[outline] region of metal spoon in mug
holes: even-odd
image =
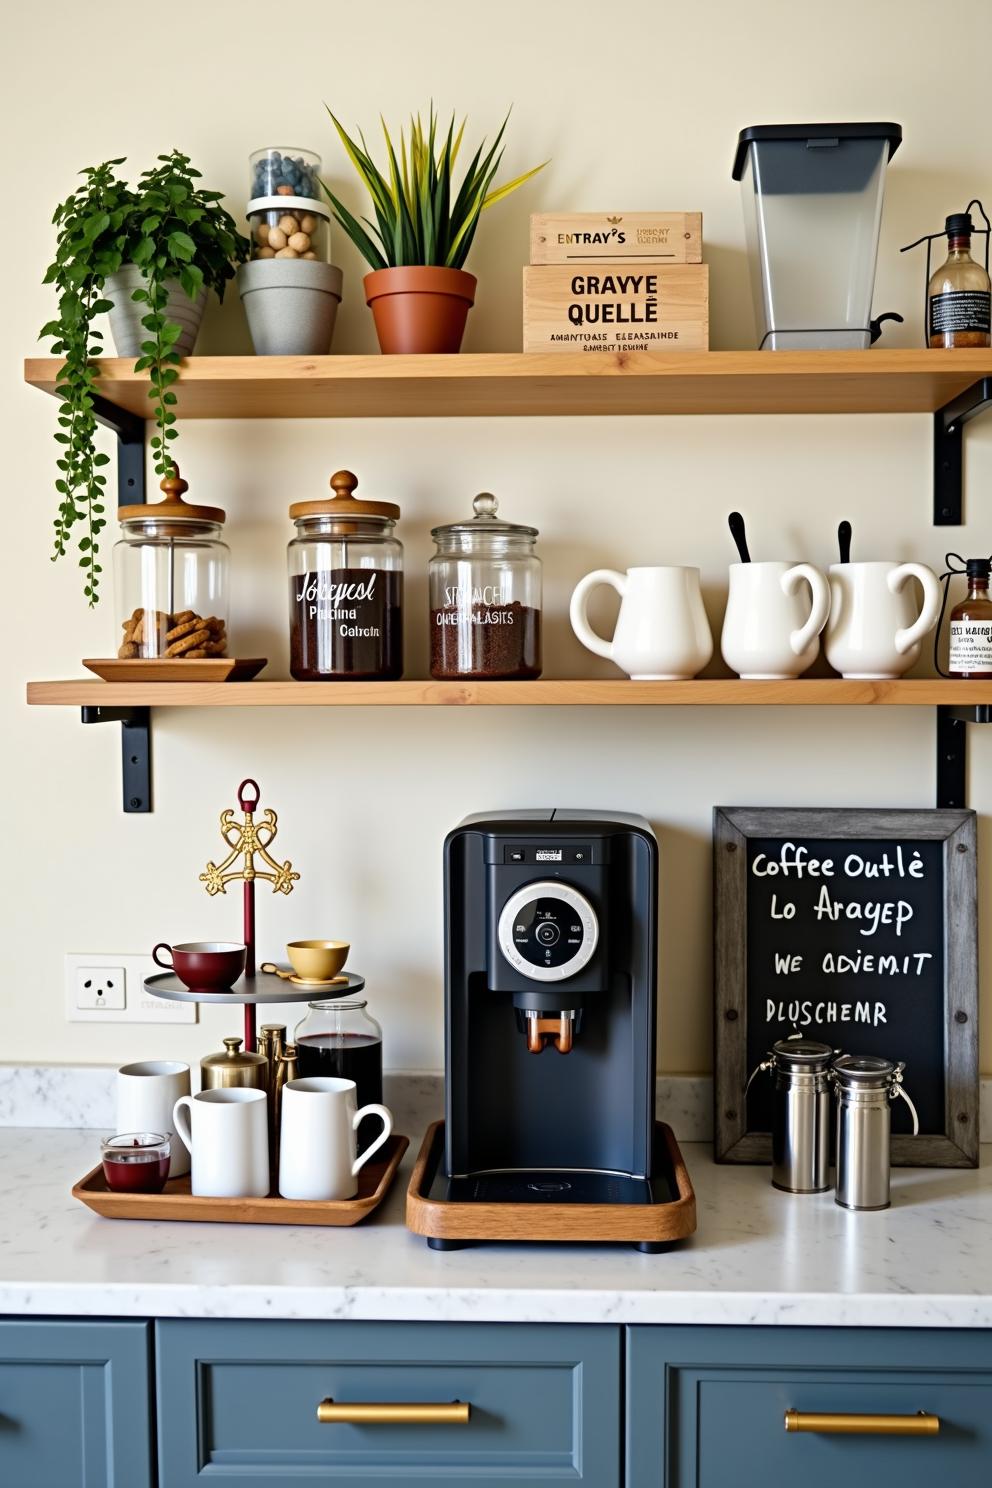
[[[728,519],[728,525],[736,546],[742,563],[751,563],[746,537],[744,519],[740,512],[732,512]]]
[[[852,534],[852,527],[850,521],[844,520],[839,524],[838,533],[838,538],[840,557],[840,563],[845,564],[850,562]]]

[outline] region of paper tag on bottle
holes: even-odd
[[[963,291],[952,291],[934,295],[930,302],[930,335],[936,335],[964,331],[990,333],[990,309],[992,297],[988,291],[967,290]]]
[[[960,619],[950,621],[950,640],[948,670],[952,673],[992,672],[992,622],[974,619]]]

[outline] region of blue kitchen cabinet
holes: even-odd
[[[803,1488],[874,1488],[881,1484],[898,1484],[900,1488],[979,1488],[992,1483],[992,1334],[968,1330],[734,1328],[657,1326],[628,1329],[626,1398],[627,1488],[740,1488],[744,1484],[799,1484]],[[927,1436],[785,1432],[784,1421],[786,1410],[831,1415],[825,1426],[838,1427],[837,1415],[934,1415],[940,1418],[940,1434]]]
[[[619,1488],[621,1465],[621,1329],[612,1327],[507,1325],[165,1320],[156,1325],[156,1369],[159,1430],[159,1488],[189,1488],[221,1480],[227,1488],[280,1488],[293,1483],[329,1482],[340,1488],[391,1488],[432,1483],[460,1488],[551,1488],[555,1484],[585,1484],[592,1488]],[[468,1404],[466,1422],[319,1422],[318,1405],[327,1398],[339,1405]]]
[[[145,1322],[98,1321],[0,1321],[0,1485],[4,1488],[151,1488],[152,1443],[150,1369],[151,1326]]]

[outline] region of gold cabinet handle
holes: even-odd
[[[447,1424],[469,1424],[471,1405],[464,1402],[399,1402],[343,1403],[327,1398],[319,1403],[317,1409],[318,1422],[324,1424],[350,1424],[361,1425],[406,1424],[434,1425]]]
[[[785,1432],[851,1435],[896,1435],[931,1436],[939,1434],[942,1425],[938,1416],[922,1411],[912,1415],[833,1413],[807,1413],[790,1409],[785,1412]]]

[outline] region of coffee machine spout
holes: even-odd
[[[563,1009],[555,1017],[544,1015],[539,1011],[527,1009],[524,1014],[528,1052],[539,1055],[547,1043],[553,1043],[559,1054],[568,1054],[572,1049],[580,1015],[578,1009]]]

